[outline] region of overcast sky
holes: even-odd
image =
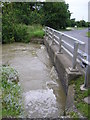
[[[65,0],[67,4],[68,2],[69,6],[69,9],[71,13],[72,13],[71,18],[76,18],[76,20],[82,20],[82,19],[86,21],[88,21],[88,3],[90,0]]]

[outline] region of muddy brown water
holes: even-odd
[[[19,75],[20,82],[22,89],[22,93],[24,104],[25,111],[26,115],[25,116],[29,118],[40,118],[49,117],[56,118],[62,116],[65,107],[65,103],[66,97],[63,89],[59,79],[57,75],[57,73],[55,69],[51,63],[50,59],[44,45],[34,44],[27,44],[19,43],[16,43],[12,44],[2,45],[2,64],[9,65],[13,67],[18,71]]]

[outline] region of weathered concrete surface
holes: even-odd
[[[84,97],[84,102],[85,102],[90,105],[90,96],[85,98]]]
[[[14,67],[19,73],[19,77],[22,89],[24,102],[26,113],[26,117],[31,118],[38,118],[49,117],[56,118],[61,116],[62,115],[65,108],[66,98],[66,96],[62,87],[60,80],[57,75],[57,73],[54,68],[49,59],[49,57],[46,51],[45,46],[37,44],[31,44],[16,43],[8,45],[3,45],[2,50],[3,55],[2,60],[3,58],[3,64],[8,64]]]
[[[68,92],[68,94],[66,104],[67,102],[66,107],[67,110],[65,111],[69,111],[73,110],[74,100],[74,93],[75,95],[74,86],[73,85],[69,85]]]
[[[51,44],[51,40],[48,40],[48,38],[45,38],[44,41],[44,43],[46,47],[52,62],[56,69],[58,73],[58,75],[60,79],[66,93],[67,95],[69,82],[72,78],[73,79],[76,77],[81,75],[82,74],[78,71],[76,72],[72,72],[68,69],[72,67],[72,58],[65,53],[66,52],[62,50],[62,53],[58,53],[59,48],[58,45],[54,44],[51,45],[50,42]]]
[[[85,53],[86,53],[88,57],[87,59],[90,63],[90,37],[87,37],[87,34],[85,33],[90,32],[90,29],[86,28],[85,29],[79,30],[75,29],[71,31],[63,31],[64,33],[73,37],[74,37],[83,42],[85,42],[86,46],[85,44]],[[87,76],[86,87],[89,88],[90,86],[90,64],[87,69],[87,75],[86,78]]]
[[[66,108],[65,106],[66,115],[68,115],[68,113],[73,112],[77,113],[80,118],[83,119],[85,118],[79,113],[79,112],[75,106],[74,103],[74,86],[70,84],[71,79],[72,80],[76,80],[74,79],[80,76],[84,73],[85,75],[84,69],[81,68],[80,64],[77,64],[77,70],[75,70],[75,71],[71,69],[72,67],[72,60],[71,56],[67,55],[67,53],[63,50],[62,49],[62,53],[58,53],[59,48],[58,45],[52,44],[51,46],[50,42],[51,44],[51,40],[50,40],[46,37],[44,40],[44,44],[45,44],[50,57],[52,62],[56,69],[58,73],[58,75],[60,79],[62,84],[67,96],[66,101]],[[85,98],[85,101],[89,103],[88,98]]]

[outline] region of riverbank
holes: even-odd
[[[74,90],[72,94],[73,94],[73,98],[72,96],[73,100],[73,103],[72,108],[68,111],[67,109],[66,115],[69,116],[71,117],[69,118],[78,118],[79,119],[80,118],[85,119],[85,118],[89,120],[90,118],[90,113],[89,115],[90,108],[90,104],[87,104],[84,100],[84,98],[88,97],[90,94],[90,89],[85,90],[81,90],[81,87],[84,83],[84,76],[82,76],[78,78],[71,81],[69,86],[72,86],[73,90]]]
[[[1,98],[2,96],[2,111],[0,111],[0,113],[3,115],[0,117],[5,118],[20,118],[22,117],[23,119],[23,114],[24,112],[23,107],[23,103],[21,93],[21,87],[19,82],[18,75],[17,71],[9,66],[2,66],[4,67],[0,68],[0,71],[2,71],[1,81],[2,85],[1,86],[2,94]]]

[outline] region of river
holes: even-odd
[[[45,47],[44,45],[36,44],[31,44],[33,43],[28,44],[22,43],[14,43],[12,44],[7,44],[2,46],[2,64],[5,65],[9,65],[13,67],[17,70],[19,74],[19,78],[22,90],[22,95],[24,103],[25,112],[26,114],[25,116],[28,118],[43,118],[48,117],[57,118],[63,115],[64,107],[65,109],[66,96],[62,87],[61,83],[59,79],[56,71],[54,67],[51,62]]]

